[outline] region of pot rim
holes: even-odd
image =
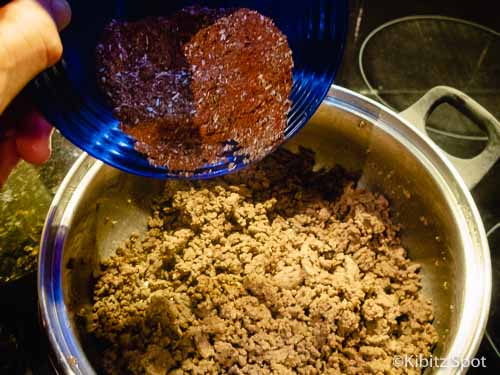
[[[325,103],[350,113],[376,125],[406,147],[431,172],[445,195],[455,202],[458,198],[463,204],[451,206],[463,237],[463,252],[466,265],[464,279],[463,301],[465,301],[454,341],[445,355],[450,359],[472,359],[477,351],[485,331],[490,307],[492,282],[490,253],[485,230],[477,207],[470,193],[458,172],[440,148],[416,129],[399,114],[372,100],[350,90],[334,85],[325,99]],[[64,305],[62,289],[62,254],[68,227],[60,223],[69,223],[72,216],[71,207],[73,198],[80,195],[88,184],[104,165],[83,153],[71,168],[58,189],[49,209],[41,239],[38,272],[38,293],[41,322],[47,334],[58,369],[63,373],[74,374],[91,374],[95,373],[80,344],[72,333],[68,312]],[[464,368],[435,368],[437,374],[446,373],[464,373]],[[398,121],[401,125],[395,126]]]
[[[466,232],[469,236],[463,246],[464,260],[467,266],[465,270],[463,297],[464,304],[456,337],[447,353],[443,353],[445,359],[454,360],[473,359],[478,350],[485,332],[491,304],[492,282],[492,272],[489,245],[485,229],[477,206],[465,182],[456,168],[442,149],[425,134],[421,132],[400,114],[371,99],[343,87],[333,85],[325,101],[330,102],[334,105],[346,102],[339,102],[338,97],[347,96],[355,101],[359,101],[372,107],[372,113],[365,111],[360,114],[358,106],[342,106],[343,109],[370,122],[375,123],[383,130],[395,138],[420,159],[428,170],[434,170],[433,176],[441,188],[447,188],[448,192],[444,192],[444,196],[452,196],[456,199],[460,198],[463,204],[452,206],[454,216],[462,219],[456,223],[460,224],[463,239]],[[435,374],[452,374],[465,373],[467,368],[437,368]],[[478,250],[475,265],[469,262],[473,248]],[[399,121],[406,126],[397,128],[392,125],[394,120]],[[428,148],[428,153],[420,149],[416,145]],[[424,163],[428,157],[432,157],[432,163]],[[445,168],[436,169],[440,165]]]

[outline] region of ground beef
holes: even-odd
[[[112,21],[105,29],[102,40],[96,48],[98,82],[110,103],[123,131],[136,139],[135,148],[145,154],[153,165],[165,166],[172,170],[193,171],[208,164],[224,161],[228,151],[243,156],[250,161],[260,159],[282,140],[290,106],[289,96],[291,91],[293,59],[286,38],[270,19],[248,9],[218,10],[195,6],[183,9],[169,18],[148,18],[134,22]]]
[[[102,366],[108,374],[301,374],[420,373],[420,369],[392,367],[392,358],[396,355],[429,355],[438,338],[432,324],[433,316],[431,302],[422,296],[419,265],[410,261],[398,235],[399,227],[391,222],[388,201],[382,196],[354,187],[354,182],[339,168],[328,171],[313,172],[313,154],[304,151],[299,156],[280,150],[259,164],[247,170],[215,180],[192,182],[167,182],[163,195],[154,206],[147,233],[142,236],[135,234],[119,248],[114,256],[102,263],[102,271],[95,282],[92,312],[80,314],[87,317],[87,329],[105,346]]]

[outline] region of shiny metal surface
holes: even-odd
[[[360,186],[386,194],[391,203],[394,220],[402,225],[403,244],[409,249],[410,257],[423,265],[424,293],[432,298],[435,311],[435,326],[441,337],[433,356],[445,358],[473,358],[483,335],[491,299],[491,264],[485,232],[476,207],[464,182],[443,153],[400,116],[365,98],[346,89],[333,87],[329,95],[308,125],[285,146],[293,151],[301,146],[316,150],[318,167],[340,164],[351,170],[361,172]],[[41,316],[55,356],[54,361],[61,373],[93,374],[91,360],[98,354],[88,337],[78,331],[74,318],[76,312],[90,304],[90,279],[99,261],[135,230],[145,230],[150,199],[161,189],[162,182],[132,176],[111,168],[87,156],[82,156],[72,169],[55,197],[47,219],[42,242],[39,266],[39,297]],[[464,373],[463,369],[427,369],[435,373]]]
[[[448,103],[470,117],[485,130],[488,136],[488,141],[484,150],[472,158],[468,159],[464,159],[448,154],[447,157],[454,165],[461,175],[468,188],[471,189],[475,187],[500,158],[500,122],[482,106],[471,98],[458,90],[445,86],[437,86],[426,93],[421,99],[400,114],[409,121],[425,135],[426,133],[426,120],[435,108],[442,103]]]

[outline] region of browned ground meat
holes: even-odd
[[[420,369],[396,368],[391,365],[394,355],[429,355],[438,338],[432,324],[433,316],[431,302],[422,296],[418,264],[411,262],[399,239],[398,227],[391,222],[388,202],[383,196],[356,188],[340,169],[324,172],[312,172],[313,158],[308,152],[298,156],[280,150],[255,167],[220,179],[200,182],[169,182],[150,219],[148,232],[143,236],[133,235],[112,258],[102,263],[102,272],[95,282],[93,309],[86,327],[107,346],[102,360],[106,373],[167,374],[306,374],[419,373]]]

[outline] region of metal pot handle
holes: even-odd
[[[462,177],[469,189],[473,189],[493,166],[500,157],[500,122],[496,120],[494,116],[478,103],[474,100],[462,92],[453,88],[446,86],[436,86],[430,90],[421,98],[415,103],[402,112],[401,115],[422,132],[426,137],[427,135],[425,128],[426,122],[429,116],[438,105],[443,103],[447,103],[453,106],[469,118],[485,128],[488,134],[488,142],[484,150],[478,155],[469,159],[464,159],[453,156],[444,151],[448,158],[454,165]]]

